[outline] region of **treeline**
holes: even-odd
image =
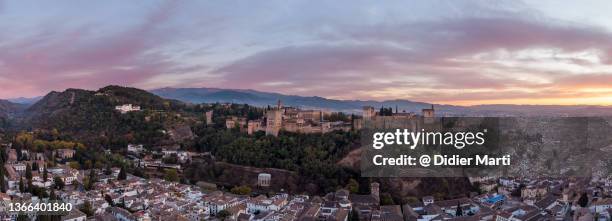
[[[355,115],[348,115],[342,112],[333,112],[327,115],[324,115],[324,120],[334,122],[338,121],[349,122],[353,119],[357,118],[356,117]]]
[[[350,178],[354,177],[355,173],[335,164],[357,146],[359,141],[359,133],[355,131],[338,131],[322,134],[302,134],[282,132],[278,137],[268,136],[261,132],[248,136],[235,130],[217,129],[212,127],[200,126],[195,130],[200,138],[195,145],[196,151],[212,153],[218,161],[219,160],[234,164],[258,167],[266,167],[284,169],[297,172],[302,180],[316,183],[322,190],[332,191],[339,186],[345,186]]]
[[[35,133],[21,132],[16,135],[13,143],[15,148],[19,150],[22,149],[27,149],[36,152],[40,152],[51,151],[59,149],[71,149],[81,147],[85,146],[81,143],[73,141],[62,140],[59,136],[47,137],[43,137],[48,133],[36,133],[40,137],[34,138]],[[50,133],[57,133],[56,129],[55,131]]]
[[[251,136],[246,135],[245,133],[234,130],[220,129],[201,125],[193,129],[199,138],[195,145],[195,149],[200,152],[210,152],[217,157],[231,163],[236,163],[241,162],[242,164],[260,167],[272,167],[291,170],[295,170],[305,161],[309,161],[313,159],[324,161],[331,161],[335,162],[343,157],[353,148],[355,148],[359,141],[359,133],[355,131],[337,131],[321,134],[322,133],[307,134],[283,132],[277,137],[267,136],[262,132],[258,132]]]

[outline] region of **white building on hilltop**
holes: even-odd
[[[135,111],[139,111],[141,110],[140,106],[129,104],[123,104],[125,105],[117,106],[116,105],[115,110],[117,110],[124,114],[128,112]]]

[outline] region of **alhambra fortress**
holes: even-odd
[[[265,110],[264,116],[260,119],[252,120],[242,117],[233,116],[226,119],[226,125],[227,129],[238,128],[245,133],[252,134],[258,131],[265,131],[266,135],[278,136],[280,130],[297,133],[325,133],[336,130],[348,131],[352,129],[360,129],[365,127],[386,128],[392,128],[396,127],[416,129],[421,127],[421,125],[435,122],[435,112],[433,104],[430,108],[422,109],[421,115],[409,112],[399,112],[396,107],[395,112],[384,115],[373,107],[369,106],[363,107],[362,118],[350,114],[347,121],[330,121],[325,119],[332,114],[332,112],[312,109],[305,110],[294,107],[285,107],[279,99],[276,106]],[[207,122],[212,122],[212,112],[206,112]]]

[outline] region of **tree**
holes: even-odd
[[[382,116],[392,116],[393,114],[393,108],[389,107],[390,108],[381,107],[379,111],[379,115]]]
[[[147,174],[145,173],[141,167],[136,167],[135,169],[134,167],[133,175],[136,176],[143,178],[148,178]]]
[[[395,203],[392,197],[389,193],[383,193],[382,195],[381,193],[380,204],[383,205],[394,205]]]
[[[6,151],[0,151],[0,163],[4,164],[6,161],[8,157]]]
[[[359,189],[359,183],[354,179],[350,179],[347,185],[347,189],[352,193],[358,193]]]
[[[81,211],[87,215],[89,217],[93,216],[94,214],[93,208],[90,201],[85,201],[81,207],[80,210]]]
[[[231,213],[229,211],[225,210],[222,210],[217,213],[216,217],[223,221],[227,219],[227,218],[231,216]]]
[[[47,182],[48,178],[48,171],[46,165],[43,170],[43,181],[46,182]]]
[[[164,179],[170,182],[177,182],[179,180],[178,176],[178,172],[174,169],[166,169]]]
[[[25,221],[29,220],[27,215],[26,215],[22,213],[18,215],[16,219],[18,221]]]
[[[24,178],[20,177],[19,185],[19,189],[20,193],[24,193],[25,191],[25,185],[23,181],[23,179]]]
[[[114,202],[111,197],[110,195],[105,195],[105,199],[109,205],[114,206],[115,206],[114,203]]]
[[[32,195],[38,196],[41,200],[49,196],[48,195],[45,190],[45,189],[40,187],[34,186],[33,185],[29,188],[32,189],[29,191],[33,194]]]
[[[586,193],[582,193],[582,194],[577,203],[579,203],[577,204],[584,208],[587,207],[588,203],[588,197]]]
[[[28,164],[26,164],[26,168],[25,175],[28,180],[31,180],[32,178],[32,167]]]
[[[120,180],[126,180],[127,178],[127,174],[125,170],[125,167],[122,166],[118,175],[117,179]]]
[[[34,196],[35,194],[35,187],[32,183],[32,179],[29,179],[27,182],[27,191],[33,194]]]
[[[250,187],[246,186],[235,186],[237,187],[233,187],[230,191],[231,191],[231,193],[239,195],[250,195],[252,190]]]
[[[0,168],[0,191],[4,193],[6,193],[7,189],[6,182],[4,174],[4,172],[3,168]],[[2,152],[1,150],[0,152]]]
[[[524,184],[520,184],[518,188],[516,188],[513,192],[512,190],[511,196],[517,197],[521,197],[522,191],[525,187],[525,185]]]
[[[50,201],[51,200],[56,200],[57,198],[56,193],[55,195],[55,190],[53,189],[52,188],[49,196]]]
[[[65,184],[61,178],[62,177],[56,176],[54,178],[54,184],[56,189],[61,190],[64,188]]]
[[[457,206],[455,216],[458,217],[463,216],[463,212],[459,201],[457,204]]]
[[[73,169],[79,170],[80,169],[80,165],[79,162],[75,161],[71,161],[70,163],[69,161],[69,166]]]
[[[38,171],[39,170],[39,166],[37,162],[35,160],[32,164],[32,170],[34,171]]]
[[[361,220],[359,218],[359,211],[354,207],[353,206],[353,211],[352,209],[350,216],[351,214],[350,220],[353,221],[357,221]]]
[[[414,204],[420,202],[420,201],[417,197],[413,196],[408,196],[404,198],[402,202],[404,203],[402,204]]]
[[[48,165],[52,167],[55,166],[56,159],[55,154],[51,154],[50,159],[48,162]]]
[[[87,190],[91,190],[96,182],[97,182],[97,178],[95,173],[95,169],[91,168],[93,169],[90,169],[89,177],[88,178],[87,183],[85,183],[85,187]]]
[[[106,164],[106,169],[105,167],[104,174],[107,175],[111,175],[112,173],[112,169],[110,164]]]

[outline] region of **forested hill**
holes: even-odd
[[[0,130],[5,127],[9,125],[9,119],[13,118],[16,114],[20,113],[24,108],[25,110],[25,105],[15,103],[5,100],[1,100],[0,98]]]
[[[95,91],[91,91],[80,89],[68,89],[62,92],[51,92],[27,109],[27,112],[31,114],[44,113],[48,113],[51,111],[59,111],[68,108],[88,108],[88,106],[79,104],[89,103],[102,105],[95,108],[112,109],[117,105],[128,104],[138,105],[145,109],[168,110],[174,110],[182,108],[185,104],[179,101],[165,99],[140,89],[116,86],[108,86]]]
[[[18,112],[24,109],[25,109],[26,106],[21,104],[11,102],[7,100],[4,100],[0,99],[0,115],[10,115]]]
[[[51,92],[26,110],[23,118],[19,124],[25,129],[48,130],[55,129],[75,139],[83,140],[87,143],[97,145],[123,145],[128,142],[151,143],[157,142],[165,137],[163,132],[165,128],[174,124],[181,124],[180,120],[169,117],[184,110],[187,105],[181,102],[162,98],[140,89],[116,86],[108,86],[95,91],[76,89],[68,89],[62,92]],[[116,105],[130,104],[142,106],[142,111],[123,114],[114,109]]]

